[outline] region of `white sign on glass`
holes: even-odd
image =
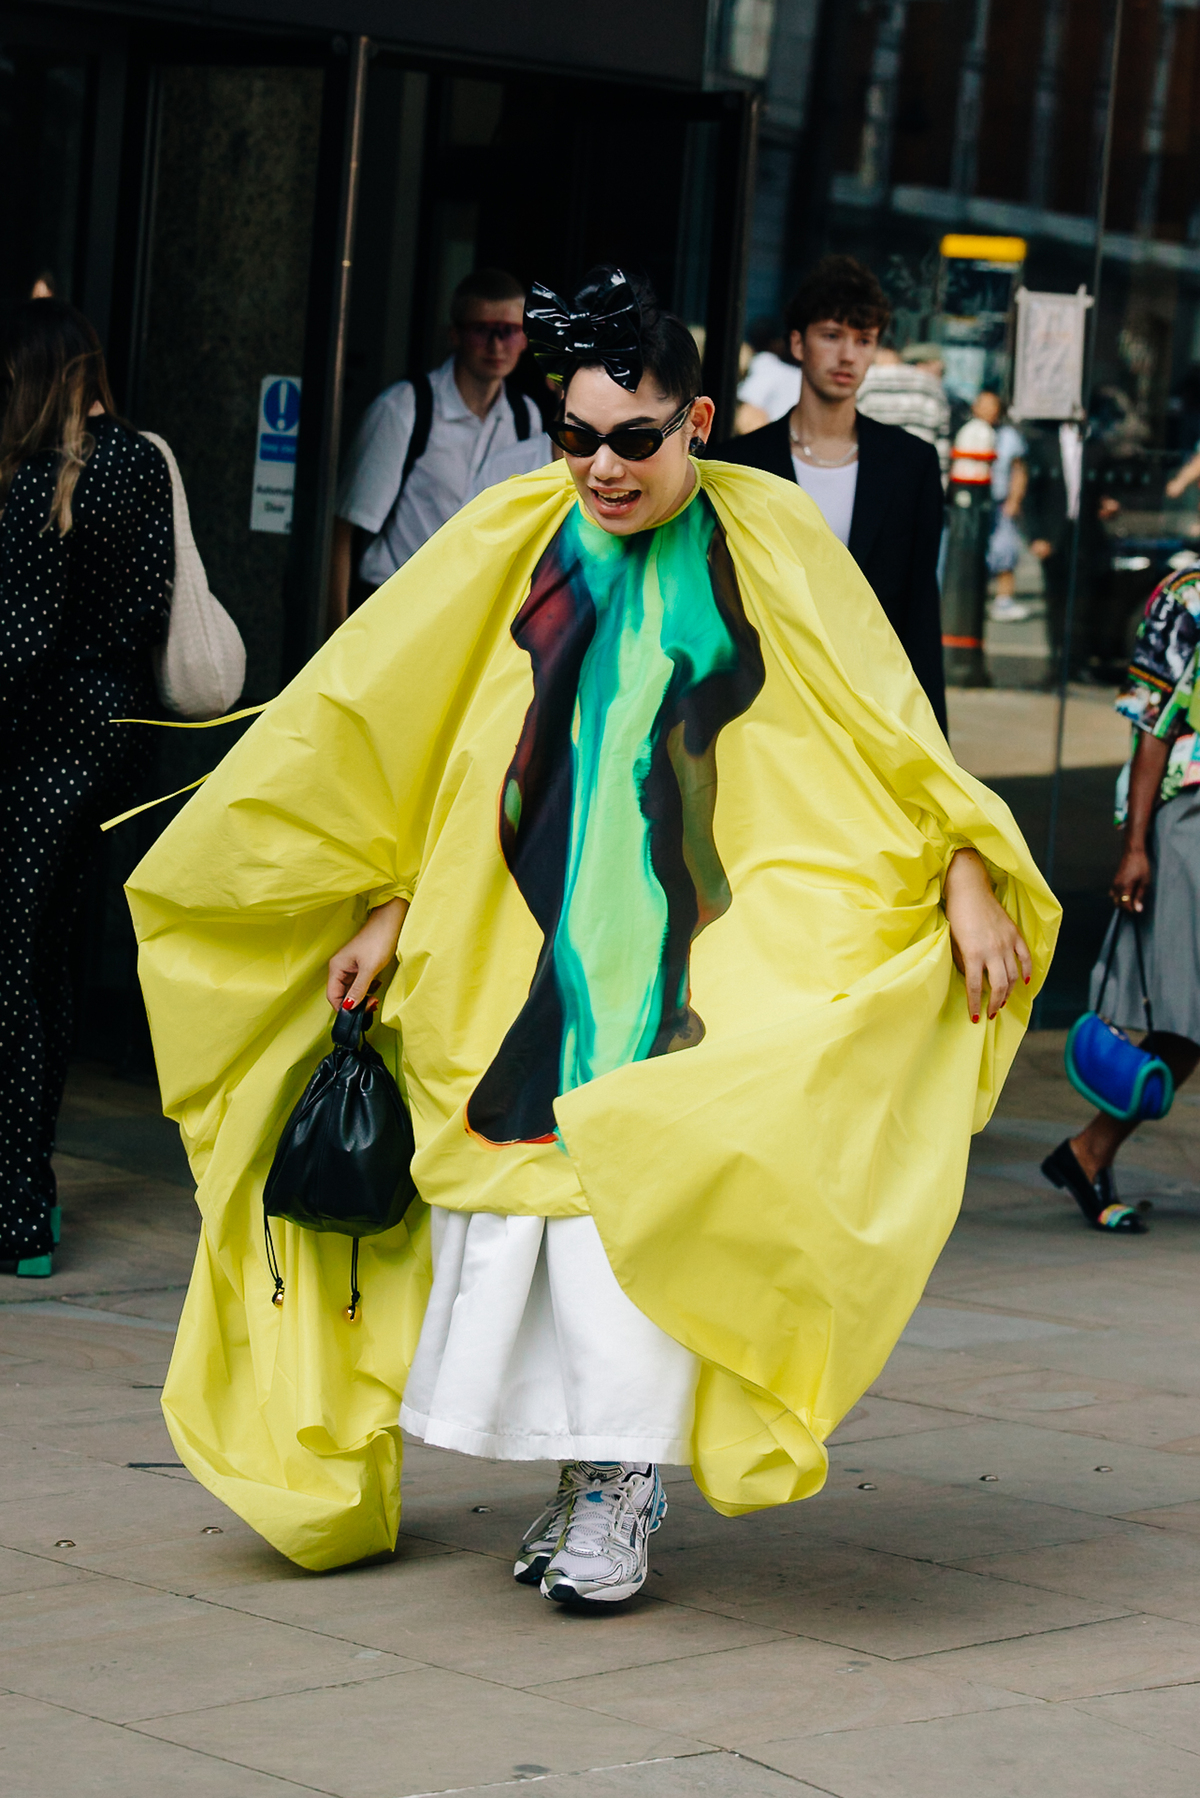
[[[1093,304],[1092,298],[1081,285],[1075,294],[1033,292],[1021,286],[1015,295],[1018,309],[1013,394],[1010,415],[1015,419],[1073,420],[1083,417],[1082,386],[1087,310]]]
[[[284,535],[290,533],[292,524],[295,472],[300,413],[301,378],[268,375],[263,378],[260,386],[250,530]]]

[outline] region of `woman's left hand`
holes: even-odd
[[[984,977],[989,991],[987,1016],[994,1019],[1020,980],[1028,984],[1032,976],[1032,956],[1017,927],[995,897],[985,865],[975,849],[961,849],[954,855],[945,877],[943,898],[955,964],[965,977],[968,1008],[974,1022],[980,1021]]]

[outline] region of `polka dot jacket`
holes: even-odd
[[[154,446],[114,419],[89,420],[96,444],[73,495],[73,529],[63,538],[50,518],[58,460],[53,452],[29,458],[16,473],[0,523],[0,950],[5,972],[0,987],[0,1265],[50,1252],[50,1207],[56,1202],[51,1157],[70,1041],[69,944],[100,819],[127,804],[146,774],[152,753],[152,731],[109,722],[115,717],[155,715],[151,650],[166,637],[174,559],[171,483],[165,461]]]

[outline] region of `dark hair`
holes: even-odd
[[[451,298],[450,317],[453,325],[458,326],[464,323],[467,303],[473,300],[495,303],[525,300],[525,287],[511,273],[497,268],[486,267],[472,271],[458,284]]]
[[[703,382],[701,356],[695,338],[680,318],[661,309],[653,289],[644,278],[625,272],[624,276],[637,298],[641,311],[640,340],[644,373],[651,374],[665,399],[676,399],[681,405],[699,396]],[[601,264],[589,271],[582,285],[600,282],[619,271],[613,264]],[[574,361],[564,372],[562,387],[564,397],[575,372],[581,367],[601,366],[598,358],[593,361]]]
[[[69,303],[52,298],[26,301],[13,309],[5,325],[0,372],[3,423],[0,432],[0,504],[5,500],[16,473],[24,461],[44,451],[56,450],[60,461],[47,529],[52,522],[64,537],[72,527],[72,499],[76,483],[96,444],[87,422],[92,406],[98,402],[108,414],[116,416],[99,338],[90,322]]]
[[[805,330],[809,325],[825,320],[833,320],[859,330],[875,328],[882,332],[891,320],[891,307],[883,288],[873,272],[853,257],[846,255],[827,255],[806,277],[787,305],[785,319],[788,332]]]
[[[757,353],[771,348],[772,343],[779,341],[785,335],[783,327],[777,316],[764,315],[752,319],[747,326],[745,336],[753,351]]]

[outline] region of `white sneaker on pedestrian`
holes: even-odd
[[[549,1506],[539,1514],[525,1533],[513,1570],[513,1577],[520,1584],[539,1585],[565,1530],[574,1498],[593,1470],[587,1463],[569,1463],[563,1466],[557,1491]]]
[[[1024,622],[1031,616],[1031,608],[1009,595],[998,595],[989,602],[988,615],[993,622],[1006,623]]]
[[[644,1584],[648,1571],[648,1539],[666,1514],[667,1502],[657,1468],[652,1464],[578,1464],[574,1470],[578,1481],[561,1541],[549,1562],[541,1582],[542,1595],[560,1602],[619,1602],[633,1596]]]

